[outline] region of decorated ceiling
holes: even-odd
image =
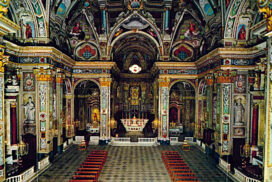
[[[21,30],[16,33],[6,36],[7,39],[20,45],[46,45],[53,46],[62,51],[76,61],[96,61],[101,60],[106,61],[110,60],[115,61],[122,72],[129,72],[129,68],[135,64],[141,68],[141,72],[145,72],[151,68],[154,62],[159,61],[194,62],[215,48],[227,46],[244,47],[258,43],[260,39],[259,34],[253,33],[258,29],[257,24],[262,21],[262,15],[258,14],[256,8],[256,2],[252,0],[223,0],[219,1],[209,0],[80,0],[10,0],[10,5],[8,13],[8,17],[19,25]]]

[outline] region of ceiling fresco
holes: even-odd
[[[6,39],[21,45],[47,45],[56,47],[76,61],[108,61],[112,60],[117,62],[119,69],[125,72],[129,71],[129,67],[135,63],[142,68],[141,72],[144,72],[150,68],[155,61],[193,62],[217,47],[235,44],[242,47],[248,45],[249,36],[254,40],[253,44],[259,40],[257,35],[251,33],[250,28],[262,20],[262,16],[257,14],[250,10],[256,8],[256,2],[240,0],[228,1],[200,0],[179,0],[175,1],[171,0],[84,0],[80,1],[74,0],[11,0],[8,14],[9,18],[18,24],[21,28],[17,33],[8,35]]]

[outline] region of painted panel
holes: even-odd
[[[35,91],[35,77],[34,73],[30,72],[24,72],[23,75],[23,91]]]
[[[39,83],[39,95],[40,101],[39,99],[40,108],[40,112],[46,112],[46,95],[47,85],[44,83]]]

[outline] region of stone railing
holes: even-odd
[[[170,143],[171,145],[175,145],[178,144],[178,137],[170,137]]]
[[[38,169],[41,170],[48,166],[50,164],[49,160],[49,156],[46,157],[40,161],[38,163]]]
[[[90,145],[98,145],[99,143],[99,136],[90,136],[89,146]]]
[[[113,137],[111,138],[113,142],[130,142],[130,138],[128,137],[121,137],[115,138],[117,137]]]
[[[227,172],[230,172],[230,168],[231,168],[230,164],[226,162],[226,161],[221,158],[219,160],[219,166],[224,170]]]
[[[72,144],[73,142],[73,138],[69,138],[68,141],[68,145]]]
[[[34,166],[30,168],[21,174],[16,176],[13,176],[6,179],[5,182],[26,182],[35,175],[34,168]]]
[[[141,143],[153,143],[157,142],[157,138],[138,138],[138,142]]]
[[[234,168],[235,174],[234,173],[234,178],[241,182],[261,182],[261,181],[247,176],[240,171],[238,169]]]
[[[34,166],[32,166],[32,167],[25,171],[22,175],[22,180],[23,182],[27,181],[35,175],[34,168]]]
[[[18,176],[13,176],[6,179],[5,182],[21,182],[21,175],[16,175]]]
[[[46,168],[50,163],[49,160],[49,156],[46,157],[40,161],[38,163],[38,170],[35,174],[34,167],[35,166],[33,166],[19,175],[10,177],[5,180],[5,182],[26,182],[28,181],[36,175],[42,170]]]
[[[185,140],[187,140],[187,142],[194,142],[194,141],[193,137],[185,137]]]

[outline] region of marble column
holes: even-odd
[[[108,144],[108,142],[110,139],[110,111],[111,113],[110,106],[110,98],[111,80],[112,82],[111,78],[101,78],[99,79],[100,83],[100,115],[100,144]]]
[[[158,80],[159,84],[159,102],[158,106],[159,124],[160,122],[158,129],[158,141],[162,144],[170,144],[169,135],[169,89],[170,79],[168,78],[162,78]]]

